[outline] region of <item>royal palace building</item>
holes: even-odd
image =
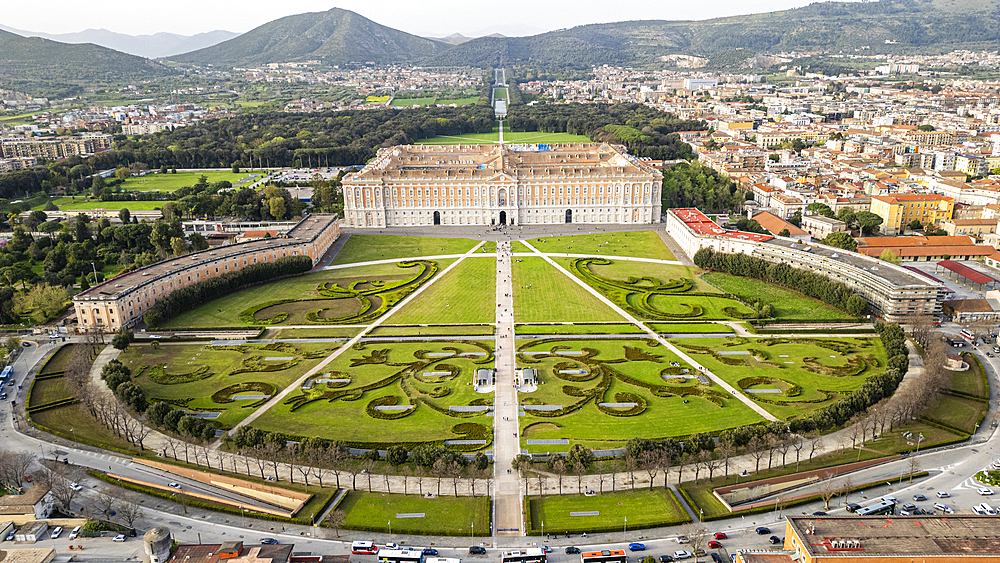
[[[360,171],[344,177],[345,225],[355,227],[400,227],[414,225],[527,225],[565,223],[641,224],[659,222],[662,173],[628,154],[623,147],[604,143],[572,143],[567,144],[417,145],[397,146],[383,149]]]

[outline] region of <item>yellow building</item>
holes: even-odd
[[[877,196],[871,197],[871,212],[882,218],[881,232],[886,235],[895,235],[902,232],[906,225],[917,219],[923,225],[932,224],[936,225],[942,221],[951,219],[954,207],[954,198],[931,194],[892,194],[894,195]]]

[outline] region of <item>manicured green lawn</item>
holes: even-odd
[[[520,404],[557,405],[564,409],[574,409],[564,414],[549,416],[530,410],[520,419],[522,431],[522,447],[533,453],[566,451],[576,442],[594,449],[621,447],[630,439],[636,437],[660,439],[700,432],[711,432],[762,421],[761,416],[715,385],[702,385],[694,376],[695,371],[678,357],[652,339],[635,338],[627,340],[518,340],[517,367],[538,369],[540,384],[535,392],[519,394]],[[596,403],[632,403],[638,400],[646,404],[645,411],[631,416],[617,416],[602,411]],[[570,443],[563,445],[531,444],[526,440],[547,440],[566,439]],[[567,353],[540,355],[528,352],[550,352],[557,348]],[[587,373],[582,375],[561,373],[566,370],[581,370]],[[601,392],[605,377],[609,378],[606,391]],[[654,394],[653,389],[663,389],[664,395]],[[626,347],[633,349],[631,356]]]
[[[657,323],[647,325],[658,333],[673,334],[696,333],[708,334],[709,333],[732,334],[734,331],[730,326],[716,323]]]
[[[479,96],[470,96],[472,97],[458,98],[439,98],[436,100],[436,104],[441,105],[446,105],[455,104],[460,106],[465,105],[469,105],[477,103],[480,99]]]
[[[172,192],[184,187],[190,187],[195,185],[201,176],[205,176],[209,185],[221,181],[228,181],[235,187],[242,185],[249,185],[263,177],[265,172],[258,171],[250,172],[242,171],[235,174],[229,168],[209,171],[180,171],[175,174],[148,174],[143,177],[133,177],[126,180],[120,187],[125,191],[149,191]]]
[[[38,380],[33,381],[30,393],[30,399],[27,405],[30,407],[72,397],[65,386],[65,378],[59,377],[57,378]]]
[[[587,136],[561,133],[523,132],[513,132],[505,129],[504,136],[504,141],[510,143],[588,143],[592,141]],[[486,144],[499,142],[499,129],[495,127],[492,133],[475,133],[453,136],[439,136],[418,140],[415,144],[449,145],[456,144]]]
[[[406,341],[402,342],[373,342],[357,345],[326,366],[327,378],[350,380],[345,383],[316,383],[312,389],[292,392],[286,401],[273,407],[253,423],[263,430],[280,431],[301,436],[317,436],[356,444],[375,443],[379,444],[402,443],[411,447],[422,442],[464,438],[453,429],[457,424],[470,423],[481,425],[491,439],[492,420],[482,412],[462,413],[450,410],[450,406],[464,406],[491,402],[493,395],[476,393],[472,384],[475,369],[494,366],[491,341]],[[374,418],[376,405],[417,405],[400,419]]]
[[[541,522],[550,533],[591,533],[605,531],[622,531],[626,516],[628,530],[675,525],[688,522],[690,518],[670,490],[658,486],[652,490],[644,489],[612,493],[607,492],[591,497],[580,495],[554,495],[529,498],[530,508],[530,532],[541,533]],[[572,477],[564,477],[564,491],[567,485],[575,488]],[[575,512],[599,512],[597,515],[571,516]],[[551,478],[547,480],[547,486],[552,486],[556,480]]]
[[[315,328],[290,329],[272,330],[275,335],[267,337],[278,339],[292,339],[325,338],[352,337],[360,332],[363,328],[328,328],[319,327]]]
[[[955,391],[975,396],[989,398],[989,385],[984,375],[983,369],[982,365],[975,355],[970,353],[965,353],[961,355],[970,366],[969,370],[962,372],[951,372],[951,388]]]
[[[975,431],[977,423],[981,420],[987,409],[987,403],[958,397],[942,395],[923,413],[925,418],[962,430],[970,434]]]
[[[77,441],[104,449],[120,451],[125,450],[139,453],[139,448],[134,446],[117,436],[93,418],[82,404],[77,403],[29,414],[31,423],[66,439]]]
[[[367,336],[408,336],[431,335],[453,335],[464,336],[473,335],[478,336],[495,334],[495,325],[489,324],[471,324],[463,325],[442,326],[438,325],[422,326],[416,326],[412,325],[404,326],[382,325],[372,330]]]
[[[791,290],[759,280],[744,278],[716,272],[708,272],[701,275],[704,280],[722,291],[746,297],[756,297],[774,306],[777,318],[795,319],[828,320],[851,319],[850,315],[835,308],[821,301],[806,296],[798,292]]]
[[[146,211],[150,210],[161,209],[167,201],[127,201],[123,202],[103,201],[93,201],[89,202],[73,203],[62,206],[59,210],[94,210],[99,209],[114,210],[118,210],[126,208],[131,211],[140,210]]]
[[[133,371],[133,380],[146,392],[147,398],[170,400],[179,408],[222,413],[216,420],[224,429],[231,427],[256,410],[256,400],[237,400],[219,403],[211,397],[215,392],[238,383],[251,382],[265,382],[275,386],[275,392],[279,392],[339,347],[336,343],[302,343],[276,350],[265,350],[262,345],[246,345],[238,351],[197,343],[180,345],[163,344],[156,351],[150,345],[133,345],[118,358]],[[294,358],[299,362],[289,368],[276,371],[253,371],[234,374],[230,373],[244,365],[244,358],[258,356],[266,366],[279,366],[287,360],[269,360],[265,358]],[[153,366],[164,366],[162,372],[167,375],[189,374],[207,368],[205,378],[187,382],[159,383],[150,377]],[[267,394],[256,391],[240,391],[237,395],[252,395]],[[303,353],[317,353],[319,358],[304,358]]]
[[[315,288],[322,283],[338,283],[342,288],[356,280],[380,280],[388,282],[406,279],[416,274],[417,268],[401,268],[393,263],[327,270],[322,270],[249,288],[212,301],[184,313],[167,322],[164,328],[201,328],[246,326],[240,319],[240,314],[252,305],[283,299],[313,299],[320,297]],[[333,301],[303,301],[267,308],[264,313],[274,313],[278,309],[290,312],[289,318],[282,322],[286,325],[307,324],[305,312],[335,305],[344,314],[355,312],[362,306],[356,299],[340,299]],[[436,261],[442,271],[452,260]]]
[[[482,323],[495,322],[495,313],[496,261],[492,256],[482,257],[466,258],[452,270],[435,281],[415,299],[392,315],[391,320],[396,324],[411,324]]]
[[[411,107],[415,105],[422,106],[434,105],[436,98],[432,96],[430,97],[408,98],[394,98],[391,105],[394,107]]]
[[[602,233],[597,234],[554,237],[543,237],[526,241],[541,252],[583,254],[598,256],[622,256],[652,258],[667,260],[676,260],[673,255],[654,231],[636,231],[634,232]]]
[[[739,382],[747,378],[767,378],[766,382],[750,384],[749,388],[788,390],[792,384],[800,386],[799,394],[789,396],[784,393],[744,393],[773,415],[785,421],[794,416],[806,416],[826,406],[857,388],[870,376],[884,371],[886,359],[884,350],[878,338],[845,338],[787,339],[779,338],[748,339],[737,337],[723,338],[677,339],[672,341],[695,360],[738,389],[743,388]],[[831,372],[817,373],[806,369],[806,358],[811,358],[826,369],[847,366],[852,362],[864,362],[867,368],[858,375],[835,375]],[[751,354],[731,354],[714,357],[698,347],[720,352],[737,352],[758,351],[766,356],[762,361]],[[824,342],[849,346],[850,350],[844,353],[817,345]],[[873,357],[878,366],[873,366],[869,358]]]
[[[75,344],[66,344],[61,347],[48,359],[40,370],[40,374],[53,373],[55,372],[64,371],[69,360],[72,355]]]
[[[467,497],[439,496],[429,499],[419,495],[407,494],[368,493],[360,491],[350,491],[338,507],[346,513],[346,520],[342,528],[369,531],[387,532],[390,521],[393,533],[408,534],[451,535],[474,537],[488,536],[490,532],[490,502],[487,496]],[[412,514],[423,513],[423,518],[398,518],[397,514]],[[442,484],[442,488],[450,486],[446,479]],[[470,539],[471,544],[479,540]]]
[[[516,253],[527,252],[531,252],[525,244],[521,241],[516,240],[511,242],[511,251]]]
[[[626,323],[573,324],[519,324],[515,326],[515,333],[520,334],[551,334],[555,335],[562,334],[642,334],[643,332],[639,327]]]
[[[479,243],[469,239],[421,237],[385,235],[362,235],[354,234],[348,241],[331,264],[335,265],[387,259],[420,257],[424,256],[465,253]]]
[[[512,265],[514,290],[515,319],[520,322],[587,321],[622,321],[620,316],[584,289],[539,257],[524,257],[516,259]]]
[[[497,100],[503,100],[507,99],[507,88],[493,88],[493,97]]]

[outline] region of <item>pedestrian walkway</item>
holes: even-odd
[[[494,536],[522,536],[523,509],[518,474],[512,467],[512,461],[520,451],[519,443],[518,402],[515,368],[513,294],[510,242],[498,242],[497,247],[496,262],[497,266],[496,281],[496,390],[494,396],[494,438],[493,449],[495,489],[494,494]]]

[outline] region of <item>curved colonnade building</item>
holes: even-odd
[[[528,225],[566,223],[645,224],[659,222],[662,173],[628,154],[624,147],[605,143],[570,143],[564,144],[409,145],[384,148],[359,172],[347,175],[343,180],[346,225],[353,227],[398,227],[420,225]]]

